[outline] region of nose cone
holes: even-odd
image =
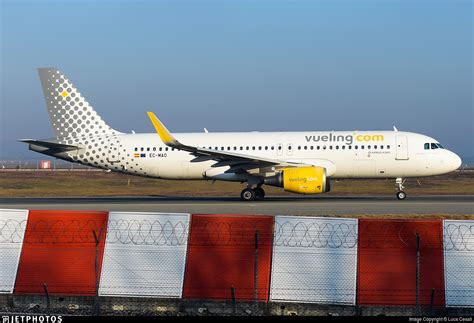
[[[462,159],[456,154],[452,152],[451,153],[450,160],[450,164],[452,168],[452,171],[457,170],[462,164]]]

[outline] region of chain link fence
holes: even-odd
[[[443,230],[444,238],[444,256],[446,295],[446,305],[456,307],[474,307],[474,221],[457,221],[445,220]]]
[[[170,298],[181,298],[182,294],[189,226],[189,214],[162,214],[156,213],[140,214],[121,212],[110,212],[99,292],[100,296],[120,296]]]

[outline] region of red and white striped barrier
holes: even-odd
[[[418,267],[420,304],[453,307],[474,307],[474,220],[360,219],[287,216],[227,215],[221,214],[205,215],[129,212],[0,210],[0,293],[15,294],[43,294],[45,286],[50,294],[120,296],[228,300],[249,300],[352,305],[416,305],[416,273]],[[419,253],[417,256],[417,235],[419,239]]]

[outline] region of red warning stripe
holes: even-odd
[[[47,285],[49,293],[54,294],[77,295],[94,295],[96,290],[95,272],[96,246],[93,231],[98,235],[102,228],[102,234],[100,238],[98,258],[98,273],[100,278],[100,272],[104,247],[108,217],[108,212],[88,211],[35,211],[30,211],[22,250],[14,293],[19,294],[35,294],[44,293],[43,284]]]
[[[417,258],[416,235],[418,233],[420,240],[420,304],[429,305],[433,291],[433,305],[441,307],[444,303],[443,259],[442,236],[442,220],[391,219],[385,220],[359,219],[358,270],[358,305],[416,305],[416,278]]]
[[[190,299],[208,299],[231,300],[233,287],[236,300],[254,300],[257,285],[257,297],[259,301],[268,301],[272,249],[273,229],[274,220],[272,216],[224,215],[193,215],[191,221],[187,259],[185,274],[183,298]],[[258,232],[258,255],[256,251],[256,232]],[[255,272],[255,262],[257,258],[257,272]]]

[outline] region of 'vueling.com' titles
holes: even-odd
[[[343,142],[349,145],[351,145],[354,141],[361,142],[375,141],[379,142],[380,141],[384,141],[384,136],[379,134],[369,135],[371,134],[362,135],[364,134],[354,135],[336,135],[332,133],[327,134],[329,135],[309,135],[305,136],[306,142]]]

